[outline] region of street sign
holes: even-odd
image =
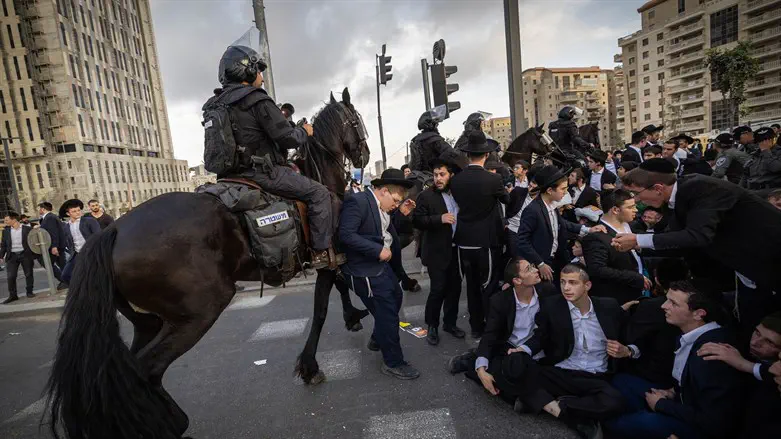
[[[28,244],[30,248],[34,253],[39,254],[46,253],[51,245],[51,237],[49,233],[45,229],[41,228],[34,228],[28,235]]]

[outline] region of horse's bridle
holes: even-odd
[[[339,106],[344,110],[340,112],[340,117],[343,122],[343,127],[350,125],[354,131],[358,140],[357,144],[359,148],[361,144],[365,143],[368,136],[362,119],[358,113],[352,110],[343,103],[339,102]],[[348,164],[353,160],[348,156],[352,154],[344,154],[341,161],[341,165],[344,172],[345,181],[351,181],[351,175],[348,169]],[[336,155],[326,147],[318,142],[315,142],[337,165],[340,161]],[[317,164],[313,159],[312,164],[317,174],[317,180],[323,184],[322,174]],[[363,180],[363,168],[364,164],[360,162],[361,168],[361,180]]]

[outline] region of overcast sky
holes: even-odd
[[[509,116],[503,1],[496,0],[266,0],[265,5],[277,97],[280,102],[291,102],[296,108],[296,117],[309,117],[321,107],[332,90],[337,97],[345,86],[349,87],[353,102],[366,121],[373,162],[381,159],[376,100],[374,58],[383,43],[387,43],[387,54],[392,56],[393,78],[381,91],[384,132],[389,165],[397,167],[404,163],[404,143],[417,133],[416,121],[424,110],[420,58],[430,58],[433,42],[443,37],[447,45],[445,64],[458,66],[458,73],[450,77],[461,89],[450,98],[461,102],[461,108],[439,127],[444,136],[457,137],[462,130],[462,121],[473,111],[481,110],[500,116]],[[194,166],[202,162],[203,142],[200,108],[217,84],[217,67],[222,51],[253,25],[252,0],[152,0],[151,6],[176,157]],[[613,55],[619,52],[616,39],[640,29],[640,16],[635,10],[645,2],[634,0],[521,0],[522,68],[588,66],[614,67]]]

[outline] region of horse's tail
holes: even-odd
[[[121,338],[115,301],[114,267],[112,254],[117,233],[116,227],[110,227],[88,242],[80,253],[61,320],[56,353],[47,387],[48,399],[46,412],[50,415],[50,428],[54,437],[59,439],[62,432],[69,439],[100,438],[132,439],[149,438],[179,438],[175,427],[161,396],[147,380],[138,363]]]

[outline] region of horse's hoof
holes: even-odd
[[[318,371],[306,384],[311,385],[318,385],[326,381],[326,377],[322,371]]]

